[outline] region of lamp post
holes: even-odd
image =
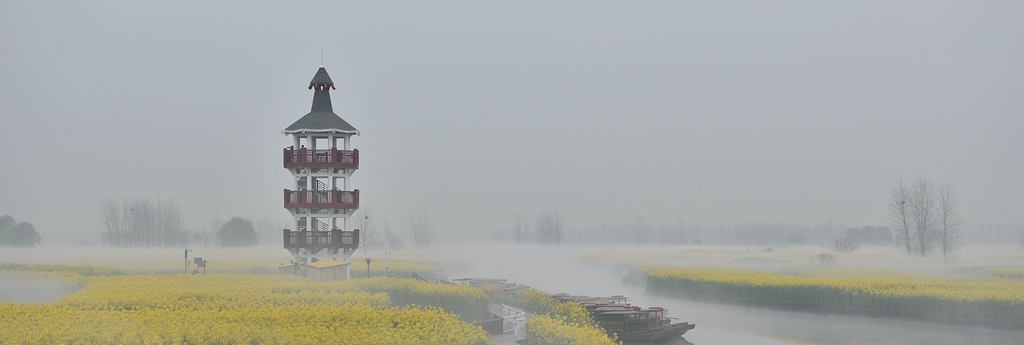
[[[185,260],[185,264],[184,273],[187,277],[188,273],[188,265],[189,267],[188,254],[189,252],[193,250],[186,248],[184,250]]]
[[[370,268],[371,258],[366,258],[367,270],[367,278],[371,277],[370,276]]]

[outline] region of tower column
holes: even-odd
[[[357,190],[352,190],[350,184],[351,175],[358,169],[358,151],[351,150],[351,135],[360,135],[357,130],[333,112],[329,91],[336,87],[322,66],[309,84],[309,89],[314,90],[311,111],[282,132],[292,136],[292,148],[285,148],[284,165],[293,175],[295,190],[285,190],[285,208],[293,215],[295,231],[284,229],[284,246],[292,253],[297,263],[296,274],[306,275],[306,271],[321,269],[303,265],[312,257],[323,259],[336,259],[342,255],[345,265],[338,262],[337,266],[344,266],[346,279],[350,277],[351,254],[358,248],[358,233],[349,228],[349,218],[358,207]],[[326,139],[327,144],[317,145],[318,139]],[[318,222],[326,225],[326,229],[317,226]],[[302,148],[306,149],[307,155],[300,154]],[[338,178],[345,179],[339,183]]]

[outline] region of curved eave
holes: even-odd
[[[355,130],[329,129],[298,129],[294,130],[285,130],[281,133],[285,135],[294,134],[319,133],[332,133],[341,134],[360,135],[360,131]]]

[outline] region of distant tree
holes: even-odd
[[[676,244],[686,244],[690,243],[690,239],[692,236],[696,236],[695,232],[699,231],[699,227],[693,226],[689,226],[681,219],[677,219],[675,227],[676,231],[675,235],[671,241],[671,243]]]
[[[31,223],[23,221],[18,223],[11,215],[5,215],[0,218],[0,246],[34,246],[41,243],[41,237],[36,231]]]
[[[911,197],[908,202],[912,221],[913,219],[913,234],[915,238],[915,243],[920,256],[925,256],[932,251],[938,238],[938,233],[936,223],[936,199],[934,183],[928,180],[919,177],[914,184],[911,191]]]
[[[222,226],[217,233],[218,240],[221,246],[235,247],[254,246],[258,243],[258,237],[251,221],[238,217],[234,217]]]
[[[389,251],[394,250],[399,250],[403,249],[405,244],[398,234],[394,231],[392,229],[389,223],[385,220],[383,223],[383,228],[385,243],[385,250]]]
[[[550,213],[544,213],[538,216],[535,229],[537,242],[541,244],[560,244],[563,239],[563,225],[560,217],[557,212],[552,212]]]
[[[163,246],[176,246],[189,242],[189,235],[184,229],[184,221],[176,201],[158,199],[154,202],[147,199],[131,199],[125,198],[119,202],[113,199],[104,200],[102,206],[103,222],[107,230],[102,233],[103,242],[108,245],[126,247]]]
[[[850,237],[863,244],[882,245],[890,245],[893,243],[892,238],[892,233],[889,228],[881,226],[866,226],[862,228],[852,228],[846,230],[846,236]]]
[[[889,216],[895,228],[893,232],[895,242],[905,246],[908,254],[916,253],[922,256],[926,256],[938,247],[944,255],[949,255],[961,245],[963,238],[960,227],[962,222],[959,211],[959,202],[956,198],[951,186],[945,184],[937,190],[934,183],[930,180],[919,178],[909,188],[902,181],[893,189],[888,205]]]
[[[959,202],[951,185],[947,184],[943,184],[940,188],[938,195],[938,210],[937,210],[940,244],[944,258],[950,255],[959,248],[963,241],[963,236],[961,232],[962,219],[959,209]]]
[[[784,240],[784,246],[799,245],[803,245],[807,242],[805,237],[801,235],[788,235]]]
[[[368,251],[380,246],[383,239],[375,221],[376,220],[369,208],[362,208],[354,215],[354,224],[355,228],[360,230],[360,246],[363,250],[364,254]]]
[[[527,221],[526,217],[522,216],[515,216],[513,220],[512,234],[514,239],[516,243],[526,243],[529,241],[529,237]]]
[[[278,220],[273,219],[269,217],[262,217],[254,221],[254,227],[257,234],[259,246],[277,246],[281,245],[282,239],[282,231],[285,227],[284,223]]]
[[[888,216],[893,225],[893,238],[895,242],[905,247],[907,255],[912,255],[913,251],[912,247],[914,242],[912,239],[910,225],[911,221],[908,215],[907,203],[910,198],[911,191],[904,181],[901,180],[897,185],[891,189],[890,197],[888,203]]]
[[[632,226],[632,233],[634,237],[635,243],[638,245],[646,245],[649,241],[649,227],[638,215],[635,221]]]
[[[830,244],[835,251],[841,253],[850,253],[858,249],[860,245],[856,239],[850,236],[842,236],[833,238]]]
[[[410,231],[415,245],[423,247],[428,246],[433,242],[434,236],[434,229],[433,225],[426,214],[416,216],[410,216]]]

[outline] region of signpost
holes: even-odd
[[[206,263],[208,263],[208,261],[206,261],[199,257],[195,257],[194,261],[197,266],[197,271],[198,273],[198,268],[202,268],[203,269],[203,273],[205,276],[206,272]]]

